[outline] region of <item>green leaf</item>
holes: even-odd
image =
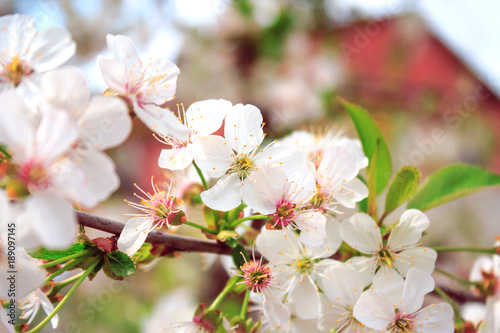
[[[364,199],[358,203],[359,208],[361,212],[368,213],[368,198],[366,198]],[[367,184],[367,183],[365,179],[361,176],[359,174],[357,178],[361,180],[366,186]]]
[[[413,208],[425,211],[451,201],[479,191],[486,187],[500,185],[500,175],[494,174],[487,171],[476,166],[463,164],[456,164],[444,168],[437,171],[429,176],[416,194],[409,202],[408,209]]]
[[[79,243],[75,243],[69,248],[65,250],[48,250],[44,248],[40,248],[34,251],[27,253],[32,257],[37,259],[50,260],[55,260],[63,258],[77,253],[85,250],[86,248],[85,244]]]
[[[232,251],[232,255],[233,261],[237,268],[240,269],[238,268],[244,265],[244,264],[250,260],[247,252],[245,248],[245,247],[240,244],[238,244]]]
[[[380,194],[386,187],[392,175],[392,167],[390,154],[386,143],[382,135],[380,130],[373,119],[366,110],[341,98],[338,99],[345,107],[354,124],[361,142],[365,156],[367,156],[370,161],[370,166],[373,162],[372,160],[379,145],[379,150],[376,165],[373,166],[376,179],[374,181],[376,185],[376,194]],[[367,182],[371,182],[370,178]]]
[[[106,254],[106,263],[113,272],[115,274],[119,276],[129,276],[135,273],[135,265],[132,259],[124,253],[120,251],[113,251],[113,252]]]
[[[421,176],[420,171],[416,168],[412,166],[405,166],[399,170],[389,187],[385,204],[385,216],[405,202],[412,198],[418,189],[419,183]]]

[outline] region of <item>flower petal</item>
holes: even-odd
[[[326,237],[320,246],[312,247],[306,246],[307,250],[311,252],[314,258],[327,258],[333,255],[339,248],[342,243],[342,239],[340,236],[340,222],[332,216],[326,216],[325,233]],[[319,214],[324,215],[318,212],[315,214]]]
[[[285,261],[288,262],[292,261],[299,257],[302,251],[301,246],[298,240],[298,235],[294,233],[291,229],[277,230],[268,230],[263,227],[261,232],[257,237],[255,245],[257,249],[265,258],[274,263],[281,263]]]
[[[317,317],[319,313],[319,308],[320,302],[318,289],[314,283],[309,276],[304,276],[294,287],[290,293],[290,297],[295,308],[295,312],[297,316],[303,319],[309,319]]]
[[[140,106],[134,101],[134,112],[150,130],[163,136],[171,136],[180,140],[186,140],[189,136],[189,130],[178,118],[174,113],[167,109],[162,108],[152,104],[145,104]]]
[[[195,142],[193,147],[194,151],[194,159],[199,168],[209,176],[215,178],[223,176],[231,166],[233,163],[233,151],[225,139],[219,136],[213,135],[200,138]]]
[[[67,61],[75,54],[76,48],[76,44],[72,39],[71,35],[68,30],[62,27],[50,27],[34,37],[30,46],[27,59],[31,66],[38,72],[42,72],[54,69]]]
[[[339,203],[348,208],[355,208],[355,204],[368,196],[368,189],[366,185],[362,181],[355,177],[353,180],[347,181],[332,195]]]
[[[327,147],[324,152],[320,165],[317,171],[316,177],[318,182],[326,192],[333,194],[340,190],[343,184],[357,176],[359,170],[359,166],[356,158],[345,149],[343,148],[333,146],[335,147]]]
[[[50,315],[54,310],[54,307],[52,303],[43,292],[39,289],[38,288],[35,292],[37,293],[37,297],[39,298],[39,302],[41,303],[42,308],[46,315]],[[59,319],[58,315],[57,314],[50,320],[52,328],[55,329],[58,327]]]
[[[358,272],[361,276],[365,285],[366,286],[372,283],[373,278],[375,274],[375,271],[378,266],[377,259],[376,257],[364,257],[358,256],[360,257],[353,257],[347,260],[346,264]]]
[[[152,226],[151,220],[145,217],[136,217],[129,220],[122,231],[118,240],[117,245],[119,250],[126,253],[131,258],[144,243],[147,237]]]
[[[131,39],[125,36],[119,35],[114,35],[108,34],[106,37],[106,42],[109,50],[112,55],[114,60],[118,63],[123,66],[124,72],[126,76],[127,80],[126,82],[130,82],[130,79],[137,78],[142,71],[143,66],[134,44]]]
[[[87,104],[90,96],[90,89],[84,74],[80,69],[69,67],[57,69],[41,75],[40,88],[44,102],[63,110],[68,111],[70,116],[74,118],[81,116],[83,110]]]
[[[280,301],[268,287],[262,291],[264,297],[264,301],[263,312],[265,317],[269,322],[272,326],[276,326],[285,324],[290,318],[290,313],[286,307]]]
[[[378,293],[374,290],[368,290],[361,295],[353,310],[354,317],[360,322],[370,328],[380,330],[385,330],[385,328],[393,322],[394,314],[394,307],[388,302]]]
[[[168,149],[163,149],[159,157],[158,163],[159,167],[171,170],[182,170],[188,167],[193,161],[192,143],[187,145],[188,146],[178,148]]]
[[[405,211],[401,217],[400,221],[392,230],[388,240],[388,246],[393,250],[401,249],[407,246],[416,244],[420,239],[424,230],[428,229],[430,222],[426,215],[420,211],[415,209],[411,209],[406,211]]]
[[[34,21],[29,15],[21,14],[15,14],[13,15],[8,15],[0,17],[0,38],[1,52],[5,52],[10,58],[17,56],[26,54],[30,47],[31,42],[38,32]]]
[[[422,306],[424,299],[425,295],[434,290],[435,284],[433,279],[430,273],[414,268],[409,270],[406,278],[402,298],[402,303],[400,309],[400,311],[404,312],[409,314],[414,313],[419,310]]]
[[[166,59],[154,59],[148,63],[144,72],[144,80],[140,89],[143,95],[144,102],[148,103],[152,103],[157,105],[161,105],[168,101],[172,100],[175,96],[177,78],[180,73],[179,68],[172,62]]]
[[[114,60],[103,58],[99,56],[98,59],[98,65],[100,69],[102,77],[105,82],[112,91],[125,96],[128,94],[127,87],[128,81],[127,77],[126,72],[122,64]]]
[[[331,302],[340,302],[345,305],[354,306],[364,290],[364,283],[359,273],[343,264],[340,264],[327,268],[324,273],[325,277],[325,282],[321,284],[322,290]]]
[[[254,150],[259,147],[264,137],[264,133],[262,127],[263,118],[259,109],[252,105],[237,104],[229,111],[226,117],[225,122],[224,136],[231,147],[239,153],[247,153]]]
[[[341,224],[340,231],[341,236],[344,241],[353,248],[363,253],[369,254],[379,250],[382,244],[382,238],[378,227],[373,219],[368,215],[364,213],[357,213]]]
[[[418,327],[418,332],[425,333],[453,333],[455,330],[453,316],[454,314],[453,309],[450,304],[444,303],[440,303],[438,304],[434,304],[423,309],[416,315],[415,319],[415,326]]]
[[[300,240],[305,244],[312,247],[313,249],[320,246],[324,241],[326,237],[326,227],[327,219],[321,212],[317,211],[306,211],[304,212],[299,212],[295,218],[294,221],[297,227],[297,228],[301,230],[300,236]],[[323,252],[323,247],[319,251]]]
[[[235,208],[241,204],[242,188],[242,183],[237,174],[233,173],[233,174],[226,175],[219,180],[213,187],[201,193],[201,198],[204,203],[213,210],[228,211]]]
[[[232,103],[228,101],[220,99],[220,100],[211,99],[193,103],[188,109],[186,113],[186,118],[188,126],[198,136],[203,135],[203,136],[212,134],[220,128],[225,117],[226,117],[227,113],[231,111]]]
[[[435,264],[437,258],[437,254],[435,250],[425,247],[413,247],[404,250],[395,255],[394,265],[403,276],[406,276],[407,271],[414,267],[424,271],[431,274],[434,270]]]

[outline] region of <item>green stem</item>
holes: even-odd
[[[86,255],[95,251],[95,249],[87,249],[89,250],[85,250],[66,257],[51,261],[47,263],[41,265],[38,267],[45,268],[54,266],[58,264],[64,263],[72,259],[80,257]]]
[[[477,283],[475,282],[469,281],[456,276],[450,273],[445,271],[438,268],[435,268],[435,272],[436,272],[465,285],[468,285],[477,286]]]
[[[241,223],[248,220],[252,220],[267,219],[269,218],[269,216],[263,215],[253,215],[255,216],[250,216],[239,219],[230,224],[230,229],[233,229]]]
[[[58,276],[64,272],[70,269],[75,266],[83,260],[85,259],[81,259],[79,260],[76,259],[68,263],[52,274],[47,277],[43,283],[44,284],[50,281],[54,278]]]
[[[79,279],[84,273],[84,272],[81,273],[76,275],[63,281],[56,283],[52,290],[52,292],[57,293],[63,289],[63,288]]]
[[[183,223],[185,224],[199,229],[200,229],[208,233],[215,235],[217,235],[217,231],[213,230],[203,226],[197,224],[189,221],[187,221]]]
[[[457,247],[433,247],[433,249],[437,252],[470,252],[479,253],[492,254],[496,254],[497,247],[491,248],[477,248]]]
[[[246,318],[247,310],[249,302],[250,290],[248,289],[247,288],[244,298],[240,315],[240,316],[244,321]]]
[[[464,322],[464,320],[461,315],[460,311],[457,305],[453,299],[443,291],[440,287],[436,286],[435,285],[435,290],[440,296],[440,297],[451,305],[454,311],[456,320],[459,322]]]
[[[33,329],[26,333],[35,333],[40,331],[57,313],[64,305],[80,285],[86,278],[94,269],[97,265],[100,262],[101,258],[97,258],[78,279],[77,281],[61,301],[49,315],[38,325]]]
[[[1,153],[5,156],[7,160],[10,160],[11,156],[8,152],[6,146],[1,144],[0,145],[0,153]]]
[[[193,160],[193,165],[195,168],[200,178],[205,189],[206,191],[208,188],[208,186],[205,178],[202,172],[194,161]]]
[[[233,288],[239,280],[239,276],[233,276],[227,283],[225,287],[222,291],[213,302],[207,310],[214,310],[218,308],[218,307],[225,297]]]

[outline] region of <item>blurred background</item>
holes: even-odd
[[[340,96],[369,110],[380,126],[391,150],[395,171],[408,163],[417,166],[425,176],[445,165],[459,162],[475,164],[494,172],[500,173],[500,19],[500,2],[493,0],[407,0],[146,0],[142,1],[124,0],[22,0],[16,1],[0,0],[0,14],[25,13],[34,17],[40,31],[54,25],[67,26],[77,43],[77,55],[67,64],[84,69],[95,94],[102,94],[106,88],[98,70],[96,56],[107,54],[105,39],[107,33],[125,35],[133,39],[142,58],[169,58],[181,68],[176,99],[168,105],[175,109],[177,103],[189,104],[203,99],[222,98],[237,103],[255,104],[264,115],[268,137],[279,138],[298,128],[321,126],[339,126],[347,135],[356,136],[353,127],[337,100]],[[202,274],[199,266],[208,259],[195,254],[182,254],[180,258],[164,259],[148,272],[141,272],[122,282],[114,282],[102,277],[83,285],[75,296],[63,310],[59,328],[54,332],[154,332],[155,323],[190,319],[194,307],[201,301],[211,302],[225,282],[225,272],[219,262]],[[491,246],[500,231],[500,190],[490,189],[429,211],[431,226],[424,241],[425,245]],[[110,200],[98,207],[93,213],[125,222],[122,213],[130,212],[123,199],[132,199],[133,182],[147,189],[151,175],[163,175],[156,163],[162,146],[140,122],[135,121],[133,133],[123,146],[108,152],[116,163],[123,184]],[[466,278],[474,256],[454,254],[440,256],[439,266]],[[197,219],[193,210],[189,219]],[[231,311],[231,299],[225,305]],[[401,210],[393,214],[395,221]]]

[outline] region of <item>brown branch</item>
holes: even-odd
[[[165,245],[175,251],[188,252],[200,252],[220,254],[231,254],[232,248],[223,243],[198,239],[189,237],[170,234],[155,231],[150,233],[145,242]],[[105,218],[79,211],[76,211],[78,223],[84,226],[103,231],[117,235],[119,235],[124,228],[124,224]],[[247,248],[247,251],[252,252],[252,248]],[[259,253],[254,253],[257,258]]]

